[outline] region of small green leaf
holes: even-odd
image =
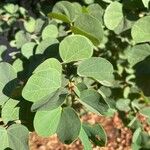
[[[82,126],[80,132],[79,136],[80,140],[81,140],[84,147],[84,150],[92,150],[92,147],[90,142],[88,136]]]
[[[11,3],[8,3],[7,5],[7,2],[5,6],[4,4],[4,9],[11,14],[13,14],[17,12],[19,7],[17,6],[19,5],[15,5]]]
[[[137,128],[133,135],[132,140],[133,143],[139,145],[141,145],[141,139],[142,141],[141,136],[141,128]]]
[[[35,116],[34,121],[34,126],[35,130],[39,135],[44,136],[50,136],[56,133],[57,127],[60,120],[61,115],[61,111],[62,111],[61,107],[58,108],[50,111],[38,111]]]
[[[33,74],[29,79],[22,92],[22,96],[27,100],[32,102],[36,102],[39,101],[50,94],[51,93],[55,91],[59,88],[61,87],[61,75],[62,69],[61,65],[59,61],[53,58],[51,58],[46,60],[36,68]]]
[[[22,46],[21,51],[22,55],[26,57],[28,59],[33,55],[34,49],[36,45],[36,43],[32,42],[28,42],[26,43]]]
[[[43,40],[42,40],[40,44],[37,46],[36,51],[35,53],[38,54],[43,54],[47,49],[49,52],[54,48],[52,47],[60,42],[56,39],[52,38],[47,38]]]
[[[1,144],[0,149],[3,150],[8,147],[9,147],[9,143],[8,138],[7,131],[4,127],[0,126],[0,136],[1,134],[0,139],[0,146]]]
[[[80,95],[80,99],[79,101],[86,107],[91,111],[100,115],[103,115],[108,109],[109,108],[107,104],[100,94],[96,91],[92,89],[90,89],[82,91]]]
[[[81,123],[79,118],[75,111],[70,107],[66,107],[64,108],[63,108],[59,124],[57,130],[57,134],[59,138],[63,143],[68,144],[72,143],[75,139],[76,140],[79,135],[81,127]]]
[[[106,86],[112,86],[114,78],[113,80],[113,67],[111,63],[105,59],[104,58],[96,57],[98,58],[94,57],[93,57],[88,59],[87,59],[82,62],[81,63],[78,68],[77,71],[79,76],[88,77],[94,78],[96,80],[102,84]]]
[[[75,25],[71,27],[72,31],[73,32],[77,34],[80,34],[85,36],[91,40],[95,45],[99,45],[103,38],[103,30],[102,25],[100,21],[94,17],[88,14],[84,14],[80,15],[75,21],[74,24]]]
[[[150,107],[146,107],[142,108],[139,112],[146,117],[150,118]]]
[[[104,16],[104,22],[107,28],[111,30],[113,30],[120,24],[123,19],[123,17],[122,4],[118,2],[114,1],[116,2],[109,3],[111,4],[106,8]]]
[[[149,6],[150,0],[142,0],[143,3],[146,8],[150,7]]]
[[[28,20],[24,22],[24,26],[26,30],[27,31],[31,33],[35,31],[35,26],[36,22],[34,18],[30,17],[29,20]]]
[[[79,35],[73,35],[66,37],[60,44],[59,48],[59,52],[62,59],[65,63],[69,63],[69,62],[81,60],[86,58],[90,58],[92,56],[93,52],[93,46],[91,42],[86,37]]]
[[[148,44],[139,44],[141,45],[137,45],[133,46],[131,50],[127,52],[129,53],[127,53],[128,60],[131,65],[132,66],[133,66],[142,61],[145,59],[146,59],[146,57],[150,56],[150,45]]]
[[[10,97],[11,97],[13,91],[16,86],[16,83],[14,79],[18,78],[17,77],[17,74],[14,68],[9,64],[5,62],[1,62],[3,63],[0,63],[0,75],[1,73],[0,78],[0,105],[3,105],[9,98]]]
[[[17,124],[14,124],[10,126],[7,130],[8,137],[9,141],[9,147],[14,150],[29,150],[28,142],[29,138],[28,140],[29,136],[29,132],[27,128],[25,126]]]
[[[130,105],[129,107],[130,103],[130,99],[119,99],[118,101],[117,99],[116,106],[120,111],[123,111],[128,112],[130,109]]]
[[[50,25],[46,26],[42,32],[42,38],[43,40],[47,38],[57,38],[58,34],[58,28],[54,25]]]
[[[52,13],[49,13],[48,16],[51,17],[61,20],[65,22],[69,23],[74,21],[76,13],[75,15],[75,7],[74,9],[73,4],[67,1],[59,1],[61,2],[57,2],[53,8]]]
[[[49,111],[55,109],[61,105],[62,105],[62,104],[65,100],[67,93],[67,91],[65,89],[61,88],[56,91],[47,96],[43,99],[33,104],[31,108],[32,111],[44,111],[42,110],[46,111],[44,110]]]
[[[100,124],[91,125],[86,123],[83,123],[82,126],[89,138],[95,145],[104,146],[106,145],[107,141],[107,136],[105,131],[101,125],[100,127]]]
[[[149,29],[150,23],[150,16],[147,16],[143,17],[136,22],[135,23],[132,28],[131,33],[133,39],[136,43],[149,42],[150,42],[150,27]]]
[[[3,122],[6,124],[10,121],[20,120],[19,119],[19,107],[17,107],[17,105],[19,102],[19,101],[11,99],[9,99],[2,108],[2,114],[1,114]]]

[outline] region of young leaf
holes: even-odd
[[[58,30],[56,26],[51,24],[51,25],[46,26],[42,32],[42,38],[43,40],[47,38],[57,38],[58,34]]]
[[[13,91],[16,85],[15,79],[17,78],[17,74],[14,68],[9,64],[5,62],[1,62],[3,63],[0,63],[0,75],[1,73],[0,78],[0,105],[3,105],[9,98],[10,97],[11,97]]]
[[[146,16],[140,19],[134,24],[132,28],[131,33],[133,39],[136,43],[149,42],[150,42],[150,27],[149,29],[150,23],[150,16]]]
[[[84,147],[84,150],[92,150],[92,147],[90,142],[88,136],[82,126],[80,132],[79,136],[80,140],[81,140]]]
[[[88,14],[84,14],[80,15],[76,20],[75,19],[74,26],[70,27],[72,28],[72,32],[74,32],[74,33],[83,35],[90,39],[94,44],[95,45],[99,45],[103,38],[103,30],[102,25],[100,21],[94,17]]]
[[[57,134],[60,140],[64,143],[69,144],[73,142],[79,135],[81,127],[81,123],[79,118],[75,111],[70,107],[67,107],[63,108],[59,124],[58,123]]]
[[[107,104],[100,94],[96,91],[92,89],[88,89],[83,91],[82,91],[80,95],[80,99],[79,101],[86,107],[91,111],[100,115],[103,115],[108,109],[109,108]]]
[[[88,77],[94,78],[96,80],[102,84],[106,86],[112,86],[113,78],[113,67],[111,63],[105,59],[104,58],[96,57],[98,58],[94,57],[93,57],[88,59],[87,59],[82,62],[81,63],[78,68],[77,71],[79,76]]]
[[[54,134],[55,132],[56,134],[57,127],[60,120],[61,115],[61,111],[62,111],[61,107],[57,107],[59,108],[49,111],[38,111],[35,116],[34,121],[34,126],[35,130],[39,135],[44,136],[50,136]]]
[[[62,59],[65,63],[69,63],[69,62],[81,60],[86,58],[90,58],[92,56],[93,52],[93,45],[86,37],[79,35],[73,35],[66,37],[60,44],[59,48],[59,52]]]
[[[36,68],[33,74],[29,79],[22,92],[22,96],[27,100],[32,102],[36,102],[39,101],[50,94],[51,93],[55,91],[59,88],[61,87],[61,74],[62,70],[61,65],[59,61],[53,58],[51,58],[46,60]]]
[[[36,22],[34,18],[30,17],[29,20],[28,20],[24,22],[24,26],[27,31],[31,33],[35,31],[35,24]]]
[[[123,17],[122,4],[118,2],[114,1],[116,2],[109,3],[111,4],[106,8],[104,16],[104,22],[107,28],[111,30],[113,30],[120,24],[123,19]]]
[[[0,126],[0,136],[1,134],[0,139],[0,145],[1,145],[0,149],[3,150],[8,147],[9,147],[9,143],[8,138],[7,131],[4,127]]]

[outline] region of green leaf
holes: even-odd
[[[147,58],[149,55],[150,57],[150,45],[148,44],[139,44],[141,45],[137,45],[133,46],[131,50],[129,51],[128,51],[127,55],[129,63],[132,65],[130,66],[133,66]]]
[[[139,112],[146,117],[150,118],[150,107],[146,107],[142,108]]]
[[[129,107],[130,103],[130,99],[119,99],[118,101],[117,99],[116,106],[120,111],[123,111],[128,112],[130,109],[130,105]]]
[[[48,16],[51,17],[61,20],[65,22],[69,23],[74,21],[76,15],[75,10],[75,8],[74,8],[72,3],[65,1],[59,1],[61,2],[57,2],[53,8],[52,13],[49,13]]]
[[[72,35],[68,36],[60,43],[59,50],[60,55],[62,59],[65,63],[69,63],[69,62],[81,60],[86,58],[90,58],[92,56],[93,52],[93,46],[91,42],[86,37],[79,35]]]
[[[30,40],[30,35],[25,33],[25,32],[21,30],[22,31],[18,31],[15,36],[16,44],[17,48],[19,49],[20,48],[26,43]]]
[[[63,108],[59,124],[57,130],[57,134],[59,138],[63,143],[68,144],[72,143],[75,139],[76,140],[79,135],[81,127],[81,123],[79,118],[75,111],[70,107],[66,107],[64,108]]]
[[[29,132],[27,128],[25,126],[17,124],[14,124],[10,126],[7,130],[8,137],[9,141],[9,146],[11,149],[18,150],[29,150],[28,142]]]
[[[100,127],[100,124],[91,125],[86,123],[83,123],[82,126],[89,138],[95,145],[104,146],[106,145],[107,141],[107,136],[105,131],[101,125]]]
[[[7,48],[5,45],[0,45],[0,61],[4,60],[3,59],[3,54],[6,52]]]
[[[149,6],[150,0],[142,0],[143,3],[146,8],[150,7]]]
[[[65,100],[67,93],[67,91],[63,88],[61,88],[56,91],[47,96],[43,99],[39,101],[34,103],[31,108],[32,111],[44,111],[42,110],[46,111],[44,110],[49,111],[55,109],[61,105],[62,105],[62,104]]]
[[[9,143],[8,138],[7,131],[4,127],[0,126],[0,136],[1,134],[0,139],[0,145],[1,145],[0,149],[3,150],[8,147],[9,147]]]
[[[74,24],[75,25],[71,27],[73,33],[80,34],[85,36],[91,40],[94,44],[95,45],[99,45],[103,38],[103,30],[102,25],[100,21],[94,17],[88,14],[84,14],[80,15],[75,21]]]
[[[61,115],[61,111],[62,111],[61,107],[58,108],[50,111],[38,111],[35,116],[34,121],[34,126],[35,130],[39,135],[44,136],[50,136],[56,133],[57,127],[60,120]]]
[[[26,57],[28,59],[33,55],[34,49],[36,45],[36,43],[32,42],[28,42],[26,43],[22,46],[21,51],[22,55]]]
[[[43,40],[47,38],[57,38],[58,34],[58,28],[54,25],[50,25],[46,26],[42,32],[42,38]]]
[[[2,108],[2,112],[1,116],[4,123],[6,124],[10,121],[20,120],[19,119],[19,107],[17,107],[17,105],[19,102],[19,101],[11,99],[9,99]]]
[[[133,135],[132,139],[132,143],[139,145],[141,144],[141,139],[142,141],[141,136],[141,128],[137,128]]]
[[[133,39],[136,43],[149,42],[150,42],[150,28],[148,28],[150,25],[150,16],[147,16],[143,17],[136,22],[135,23],[132,28],[131,33]]]
[[[51,58],[46,60],[36,68],[33,74],[29,79],[22,92],[22,96],[27,100],[32,102],[36,102],[39,101],[50,94],[51,93],[55,91],[59,88],[61,87],[61,77],[62,67],[59,61],[53,58]]]
[[[37,46],[36,51],[35,53],[38,54],[42,54],[47,50],[49,50],[49,52],[54,48],[52,47],[60,42],[56,39],[52,38],[45,38],[47,39],[42,40],[40,44]]]
[[[84,147],[84,150],[92,150],[92,147],[90,142],[88,136],[82,126],[80,132],[79,137]]]
[[[90,89],[82,91],[80,95],[80,99],[79,101],[86,107],[91,111],[100,115],[103,115],[108,109],[109,108],[107,104],[100,94],[96,91],[92,89]]]
[[[27,31],[31,33],[35,31],[35,26],[36,22],[34,18],[30,17],[29,20],[28,20],[24,22],[24,26],[26,30]]]
[[[111,2],[113,3],[109,3],[111,4],[106,8],[104,16],[104,22],[107,28],[111,30],[113,30],[120,24],[123,19],[123,17],[122,4],[118,2]]]
[[[19,7],[17,6],[19,5],[15,5],[10,3],[7,4],[7,2],[4,6],[4,8],[8,13],[13,14],[17,12]]]
[[[45,21],[40,18],[39,18],[37,19],[36,20],[35,24],[35,28],[34,32],[36,33],[40,33],[42,29],[43,25],[44,27]]]
[[[92,4],[87,7],[87,10],[89,14],[97,19],[102,23],[104,21],[102,19],[104,11],[103,11],[102,7],[98,4],[94,3],[96,4]]]
[[[94,57],[93,57],[88,59],[87,59],[82,62],[81,63],[78,68],[77,71],[79,76],[88,77],[94,78],[96,80],[102,84],[106,86],[112,86],[113,82],[113,67],[111,63],[110,62],[103,58],[97,57],[98,58]]]
[[[13,91],[16,86],[16,83],[14,79],[18,78],[17,77],[17,75],[15,69],[9,64],[5,62],[1,62],[3,63],[0,63],[0,75],[1,73],[0,78],[0,105],[3,105],[9,98],[10,97],[11,97]]]

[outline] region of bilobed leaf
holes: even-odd
[[[79,76],[88,77],[94,78],[96,80],[102,84],[106,86],[112,86],[113,82],[113,67],[111,63],[110,62],[103,58],[97,57],[98,58],[94,57],[93,57],[88,59],[87,59],[82,62],[81,63],[78,68],[77,71]]]
[[[135,23],[132,28],[131,33],[133,39],[136,43],[149,42],[150,42],[150,27],[149,29],[150,23],[150,16],[147,16],[143,17],[136,22]]]
[[[36,43],[32,42],[28,42],[26,43],[21,47],[21,51],[22,55],[29,59],[33,54],[35,46],[36,46]]]
[[[19,7],[17,6],[19,5],[15,5],[11,3],[6,4],[4,5],[4,9],[11,14],[13,14],[17,12]]]
[[[61,20],[65,22],[69,23],[73,21],[74,21],[76,13],[75,15],[75,8],[74,8],[72,3],[65,1],[59,1],[61,2],[57,2],[53,8],[52,13],[49,13],[48,16],[51,17]]]
[[[81,127],[81,123],[79,118],[75,111],[70,107],[67,107],[63,108],[59,124],[58,123],[57,134],[59,138],[63,143],[68,144],[72,143],[79,135]]]
[[[17,82],[13,81],[13,80],[17,78],[17,74],[14,68],[9,64],[5,62],[1,62],[3,63],[0,63],[0,105],[3,105],[9,98],[10,96],[11,98],[11,95],[16,85],[15,83]]]
[[[58,28],[54,25],[50,25],[46,26],[42,32],[42,38],[43,40],[47,38],[57,38],[58,34]]]
[[[123,17],[122,4],[118,2],[111,2],[113,3],[109,3],[111,4],[106,8],[104,16],[104,22],[107,28],[111,30],[113,30],[120,24],[123,19]]]
[[[57,90],[49,95],[45,97],[41,100],[37,102],[34,103],[31,108],[32,111],[44,111],[42,110],[46,111],[49,111],[55,109],[61,105],[65,100],[67,93],[67,91],[65,89],[61,88]]]
[[[21,150],[19,149],[24,150],[29,150],[28,141],[29,136],[29,132],[27,128],[25,126],[17,124],[14,124],[10,126],[7,130],[8,137],[9,143],[9,147],[12,149],[17,150]]]
[[[108,109],[109,108],[107,104],[100,94],[96,91],[92,89],[88,89],[83,91],[80,93],[80,99],[79,101],[86,107],[91,111],[100,115],[103,115]]]
[[[100,127],[100,124],[91,125],[86,123],[83,123],[82,126],[84,130],[88,136],[91,141],[96,145],[103,146],[105,146],[107,142],[107,136],[105,131],[101,125]]]
[[[73,35],[66,37],[60,44],[59,48],[59,52],[62,59],[65,63],[69,63],[69,62],[81,60],[86,58],[90,58],[92,56],[93,52],[93,46],[89,39],[86,38],[86,37],[79,35]]]
[[[61,115],[61,111],[62,111],[61,107],[58,108],[50,111],[40,111],[36,112],[36,114],[34,120],[34,126],[35,130],[39,135],[44,136],[50,136],[54,134],[55,132],[56,134],[57,127],[60,120]]]
[[[88,136],[82,126],[80,132],[79,137],[84,147],[84,150],[92,150],[92,147],[90,142]]]
[[[50,52],[51,50],[51,49],[53,46],[54,45],[59,43],[57,39],[53,38],[47,38],[43,40],[42,40],[40,44],[37,46],[36,51],[35,53],[38,54],[43,54],[48,48]]]
[[[6,124],[10,121],[19,120],[19,107],[17,107],[17,105],[19,102],[19,101],[11,99],[9,99],[2,108],[2,112],[1,116],[4,123]]]
[[[33,74],[29,79],[22,92],[22,96],[27,100],[30,101],[35,102],[39,101],[50,94],[51,93],[55,91],[59,88],[61,87],[61,74],[62,70],[61,65],[59,61],[53,58],[51,58],[46,60],[36,68]]]
[[[127,52],[129,53],[127,55],[128,59],[128,60],[131,65],[132,66],[133,66],[142,61],[147,57],[150,56],[150,45],[148,44],[139,44],[141,45],[137,45],[133,46],[131,50]]]
[[[80,15],[75,21],[74,24],[71,28],[72,28],[72,32],[74,32],[74,33],[83,35],[90,39],[94,44],[95,45],[99,45],[103,38],[103,30],[102,25],[100,21],[94,17],[88,14],[84,14]]]
[[[0,126],[0,136],[1,134],[0,139],[0,149],[3,150],[8,147],[9,147],[9,143],[8,138],[7,131],[4,127]]]

